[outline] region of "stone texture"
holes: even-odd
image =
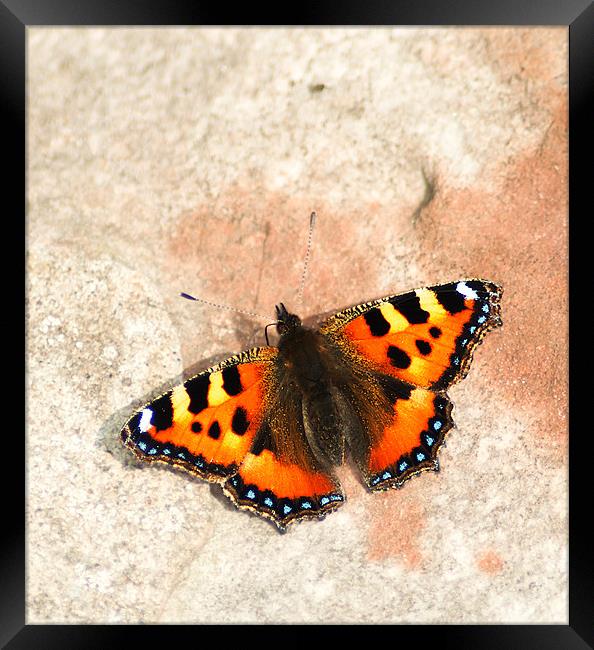
[[[28,208],[27,618],[29,623],[200,622],[290,622],[567,623],[567,30],[563,28],[339,29],[79,29],[29,28],[28,33]],[[490,334],[477,351],[469,377],[450,391],[457,425],[440,456],[442,472],[412,479],[401,491],[368,495],[349,466],[339,470],[349,502],[325,521],[301,523],[280,536],[269,523],[235,509],[212,486],[166,468],[140,465],[119,443],[119,430],[134,408],[189,373],[262,340],[266,317],[255,319],[186,302],[178,297],[180,290],[272,316],[275,302],[294,303],[303,263],[309,212],[319,212],[303,313],[312,316],[385,294],[464,277],[484,277],[504,284],[503,328]]]

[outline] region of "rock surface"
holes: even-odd
[[[28,33],[28,399],[27,623],[216,622],[567,623],[567,28],[89,29],[29,28]],[[413,478],[402,490],[368,495],[349,466],[339,471],[349,501],[323,522],[304,522],[280,536],[268,522],[233,508],[216,488],[167,468],[140,465],[119,443],[119,429],[135,408],[188,373],[262,341],[265,322],[183,301],[179,291],[271,315],[276,302],[294,303],[302,269],[310,211],[319,215],[304,302],[304,315],[314,315],[390,293],[466,277],[484,277],[504,285],[503,328],[489,334],[478,350],[468,378],[450,390],[457,424],[440,456],[442,471]]]

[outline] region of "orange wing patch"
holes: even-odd
[[[410,387],[407,392],[401,388],[394,404],[394,416],[392,424],[385,429],[381,438],[374,442],[362,471],[368,486],[373,490],[381,490],[393,487],[400,487],[404,481],[423,470],[438,470],[437,454],[446,434],[453,425],[450,414],[451,404],[445,395],[419,388]]]
[[[467,280],[418,290],[366,303],[343,311],[324,322],[319,330],[332,338],[340,345],[371,365],[374,369],[420,387],[442,390],[465,376],[471,360],[473,350],[488,330],[500,325],[500,307],[501,289],[493,283],[480,280]]]
[[[283,457],[276,449],[266,423],[261,429],[250,451],[236,474],[229,478],[224,485],[224,491],[238,507],[254,511],[264,517],[272,519],[282,531],[290,523],[299,519],[310,518],[323,518],[326,513],[339,507],[346,500],[338,482],[333,476],[320,468],[313,469],[301,466]]]
[[[142,460],[168,462],[210,481],[220,481],[236,472],[251,446],[262,419],[266,394],[266,384],[276,353],[275,348],[255,348],[230,358],[177,386],[141,409],[127,422],[122,431],[123,442]]]

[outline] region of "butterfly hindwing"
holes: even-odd
[[[300,393],[283,384],[284,374],[281,367],[277,371],[271,387],[271,407],[256,436],[249,451],[237,473],[229,478],[224,485],[225,492],[239,507],[255,511],[259,514],[274,521],[281,530],[290,523],[300,519],[320,517],[342,505],[345,499],[343,492],[331,468],[320,463],[315,457],[308,443],[303,424]]]
[[[446,434],[454,424],[451,418],[451,403],[445,394],[405,384],[397,379],[385,375],[380,377],[380,382],[387,396],[391,410],[389,423],[375,440],[371,441],[366,453],[360,454],[355,459],[369,488],[373,490],[381,490],[393,487],[399,487],[409,478],[423,471],[438,469],[437,453],[443,442]]]
[[[239,507],[255,511],[262,516],[271,519],[282,529],[295,520],[307,518],[322,517],[328,512],[337,508],[344,502],[345,498],[339,484],[332,475],[322,470],[313,471],[292,463],[287,463],[267,448],[255,453],[249,452],[238,472],[229,478],[224,485],[225,492]]]
[[[474,349],[488,330],[500,325],[500,307],[501,289],[496,284],[482,280],[465,280],[421,289],[372,301],[342,311],[322,323],[320,331],[342,346],[347,354],[354,355],[377,371],[387,374],[413,385],[434,390],[442,390],[464,377],[468,369]]]
[[[269,347],[252,349],[234,356],[180,384],[143,407],[127,422],[122,431],[122,440],[141,460],[165,462],[176,465],[189,472],[209,481],[220,481],[235,473],[247,454],[262,420],[267,392],[266,386],[277,350]]]

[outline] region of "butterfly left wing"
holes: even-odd
[[[407,479],[423,470],[438,469],[437,454],[447,432],[453,425],[450,402],[444,390],[464,377],[468,371],[474,350],[487,331],[501,325],[500,310],[501,287],[485,280],[464,280],[387,297],[346,309],[323,322],[319,330],[353,363],[364,367],[372,380],[380,385],[387,401],[384,405],[383,424],[379,429],[371,414],[362,409],[365,430],[360,435],[365,438],[352,446],[352,453],[370,489],[377,490],[400,486]]]
[[[279,398],[279,371],[276,364],[277,348],[268,347],[252,349],[234,356],[180,384],[143,407],[125,424],[121,433],[123,443],[143,461],[168,463],[208,481],[221,483],[225,493],[239,508],[246,509],[273,521],[282,530],[290,523],[303,518],[321,517],[340,506],[344,500],[344,495],[337,480],[328,469],[317,466],[307,444],[301,418],[300,394],[283,389],[284,398]]]
[[[123,428],[121,435],[123,443],[144,461],[169,463],[208,481],[219,482],[234,474],[246,456],[261,423],[266,404],[266,382],[273,369],[277,349],[268,347],[251,349],[229,358],[180,384],[143,407],[133,415]]]

